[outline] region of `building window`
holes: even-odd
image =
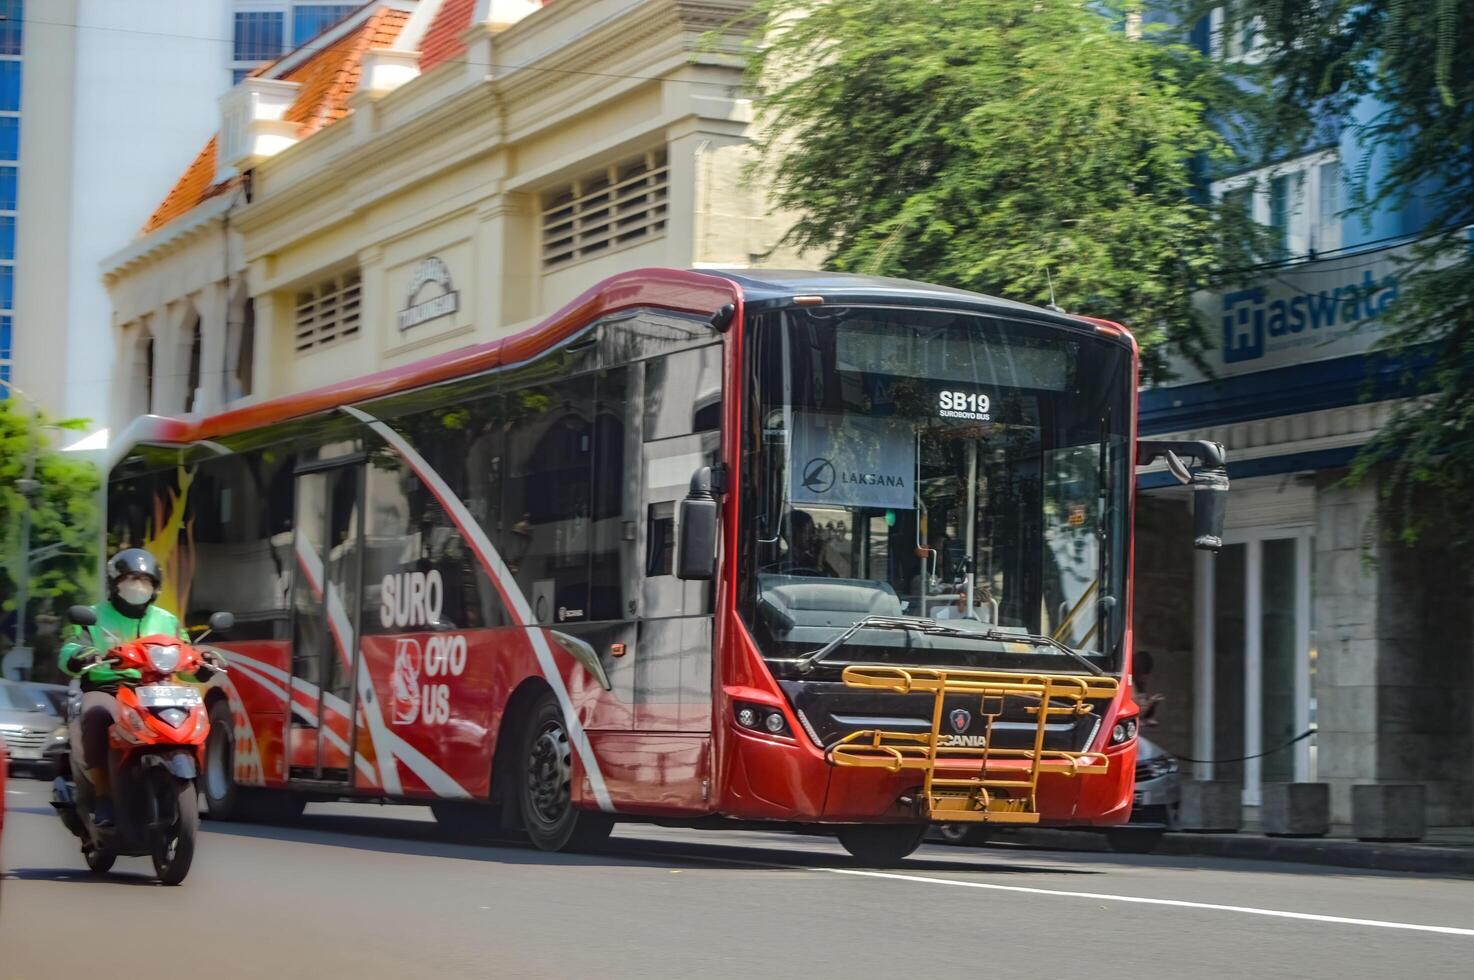
[[[0,166],[0,210],[7,211],[12,211],[16,210],[17,193],[17,171],[15,166]]]
[[[1341,221],[1343,174],[1338,159],[1320,164],[1317,172],[1319,212],[1313,228],[1315,236],[1310,247],[1319,252],[1335,251],[1341,247]]]
[[[309,351],[355,335],[360,330],[360,276],[356,270],[323,282],[311,289],[299,291],[296,297],[296,311],[295,350],[299,352]]]
[[[0,60],[0,111],[20,111],[22,73],[20,60]]]
[[[202,333],[200,318],[196,315],[190,334],[190,342],[188,352],[184,413],[188,414],[194,411],[198,398],[201,381]]]
[[[15,215],[0,215],[0,260],[13,260],[15,256]]]
[[[1227,60],[1258,60],[1262,55],[1262,34],[1259,19],[1247,11],[1242,0],[1234,0],[1213,11],[1210,20],[1214,51]]]
[[[6,262],[0,265],[0,310],[13,310],[14,286],[14,263]]]
[[[312,5],[299,5],[293,8],[292,41],[293,47],[300,46],[341,21],[359,8],[360,4],[314,4]]]
[[[8,384],[10,368],[12,357],[12,316],[8,314],[0,314],[0,379]],[[9,392],[8,387],[0,386],[0,399],[7,397]]]
[[[18,116],[0,116],[0,160],[9,161],[18,161],[19,120]]]
[[[24,13],[23,0],[0,0],[0,55],[20,55],[22,51],[22,40]]]
[[[285,19],[284,13],[280,11],[243,11],[235,13],[233,53],[235,62],[261,62],[276,58],[283,52]]]
[[[1273,241],[1265,261],[1290,261],[1314,257],[1341,248],[1341,203],[1342,171],[1334,150],[1326,150],[1272,166],[1218,181],[1212,187],[1213,194],[1227,205],[1240,208],[1255,222],[1273,231]]]
[[[543,195],[542,219],[543,263],[545,269],[557,268],[579,259],[597,256],[659,236],[666,230],[669,177],[667,152],[662,148],[602,169]]]
[[[1308,250],[1308,230],[1304,206],[1304,194],[1305,172],[1300,171],[1277,175],[1269,179],[1270,226],[1275,230],[1276,259],[1305,255]]]

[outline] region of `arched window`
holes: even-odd
[[[184,405],[184,413],[188,414],[194,410],[197,401],[201,380],[202,335],[200,316],[196,313],[193,317],[192,325],[187,335],[189,339],[188,364]]]

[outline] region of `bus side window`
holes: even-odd
[[[720,451],[721,384],[722,348],[718,344],[655,357],[644,363],[642,430],[641,493],[645,553],[642,615],[647,618],[706,615],[711,609],[711,588],[708,583],[680,581],[672,575],[674,544],[677,534],[677,504],[689,490],[691,477],[700,467],[717,463]]]

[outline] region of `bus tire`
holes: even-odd
[[[222,697],[212,703],[209,709],[209,733],[207,737],[202,785],[210,819],[236,821],[248,819],[243,790],[234,781],[234,721],[228,702]]]
[[[986,824],[972,823],[944,823],[937,826],[937,835],[946,843],[958,846],[981,846],[987,843],[989,836],[989,829]]]
[[[571,799],[572,749],[565,722],[558,704],[551,692],[545,692],[529,712],[521,734],[515,774],[519,803],[525,830],[534,845],[543,851],[586,850],[595,848],[609,836],[614,822],[607,814],[579,809]]]
[[[920,845],[928,829],[927,824],[862,824],[841,827],[838,832],[839,843],[862,865],[877,867],[892,867],[915,851]]]

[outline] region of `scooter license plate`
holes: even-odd
[[[140,705],[147,708],[163,708],[170,707],[189,708],[202,704],[199,692],[192,688],[180,685],[155,685],[139,687],[135,691]]]

